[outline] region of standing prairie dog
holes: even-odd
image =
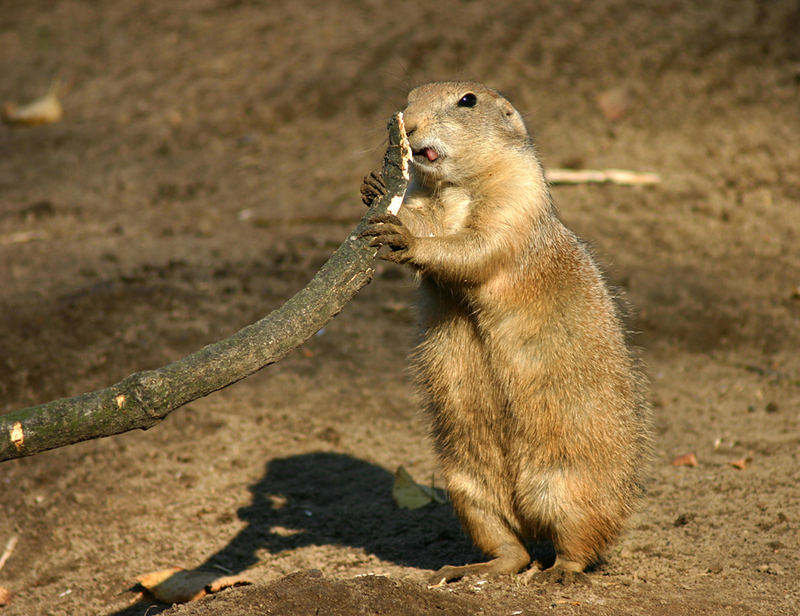
[[[550,575],[573,575],[593,563],[620,532],[639,497],[649,451],[649,414],[635,360],[626,346],[622,325],[604,280],[587,249],[558,219],[542,170],[520,113],[498,93],[478,83],[431,83],[412,90],[403,116],[413,154],[412,181],[400,213],[373,218],[365,233],[373,245],[387,247],[381,258],[411,265],[420,275],[419,310],[420,339],[412,365],[432,419],[434,440],[453,507],[475,544],[492,559],[485,563],[443,567],[431,578],[436,581],[456,579],[467,574],[512,574],[521,570],[532,561],[525,542],[551,540],[557,557]],[[367,200],[380,188],[372,178],[363,187]]]

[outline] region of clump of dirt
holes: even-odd
[[[382,576],[366,575],[351,579],[341,580],[325,578],[318,569],[294,573],[264,586],[244,589],[236,593],[224,593],[194,604],[174,608],[165,613],[185,615],[216,613],[237,615],[274,613],[305,614],[324,613],[331,616],[345,616],[355,614],[391,614],[401,616],[426,616],[432,614],[460,616],[481,611],[480,602],[473,598],[432,591],[410,583]]]

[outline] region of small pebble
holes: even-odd
[[[777,576],[785,575],[785,569],[781,565],[774,563],[770,563],[768,564],[763,564],[758,566],[757,569],[760,572],[767,573],[773,575],[779,575]]]

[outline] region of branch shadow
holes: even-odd
[[[404,566],[434,570],[447,563],[473,561],[481,557],[462,530],[450,506],[429,506],[413,511],[396,508],[391,497],[393,474],[371,463],[345,454],[333,453],[309,453],[271,460],[263,477],[250,487],[252,501],[236,513],[248,525],[222,549],[208,558],[197,570],[207,570],[221,567],[236,574],[259,562],[258,552],[265,549],[273,554],[306,546],[333,545],[361,548],[383,560]],[[170,606],[144,600],[108,616],[156,615]]]

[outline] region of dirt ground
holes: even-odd
[[[800,615],[800,64],[800,3],[785,0],[489,2],[266,2],[231,0],[85,2],[33,0],[6,4],[0,12],[0,103],[36,98],[56,74],[68,85],[62,122],[34,128],[0,127],[0,412],[104,387],[135,371],[162,366],[261,317],[300,289],[348,233],[363,213],[358,194],[362,175],[381,164],[388,120],[413,85],[436,79],[470,78],[498,87],[525,115],[546,165],[657,171],[664,179],[658,187],[555,186],[554,195],[566,224],[593,243],[611,281],[625,290],[637,313],[632,325],[648,367],[656,418],[656,457],[646,501],[586,587],[471,578],[434,590],[423,584],[431,568],[479,559],[446,505],[399,511],[391,501],[392,472],[402,464],[419,480],[441,484],[423,416],[405,368],[413,330],[413,279],[406,270],[382,263],[374,281],[302,350],[246,380],[177,411],[156,427],[4,463],[0,467],[0,551],[15,534],[20,541],[0,573],[0,584],[14,594],[0,614],[157,614],[557,614]],[[174,608],[136,594],[136,576],[170,566],[242,572],[256,583]],[[619,118],[609,120],[601,102],[615,96],[625,102]],[[672,466],[675,456],[695,452],[697,467]]]

